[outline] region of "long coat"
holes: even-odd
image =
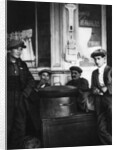
[[[111,75],[112,71],[110,66],[106,66],[104,70],[104,74],[103,77],[105,86],[107,87],[107,91],[101,95],[93,95],[95,108],[96,113],[97,117],[98,131],[99,136],[100,140],[103,143],[101,144],[109,145],[107,144],[112,144],[112,135],[111,137],[112,133],[112,77]],[[92,76],[91,86],[92,92],[96,89],[95,88],[101,89],[101,87],[99,83],[98,74],[99,76],[98,69],[97,69],[93,71]]]
[[[37,87],[37,83],[36,82],[35,86],[28,97],[27,99],[23,94],[20,99],[20,100],[16,113],[16,115],[14,123],[14,127],[12,136],[11,141],[12,141],[11,148],[16,149],[22,149],[23,147],[22,143],[25,141],[26,136],[37,137],[39,140],[41,137],[41,126],[40,109],[40,97],[38,93],[35,89]],[[48,84],[44,85],[47,86],[51,86]]]
[[[25,97],[28,97],[30,94],[32,90],[35,85],[35,82],[25,62],[24,63],[21,59],[17,59],[16,63],[12,63],[10,60],[10,56],[8,54],[7,61],[7,135],[8,139],[10,138],[12,131],[15,117],[17,108],[18,108],[20,100],[21,100],[22,95],[25,95]],[[9,143],[9,140],[8,141]]]

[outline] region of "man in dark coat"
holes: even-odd
[[[84,106],[86,106],[84,102],[83,103],[84,97],[84,93],[89,89],[89,85],[87,79],[81,77],[82,69],[81,68],[76,66],[74,66],[70,67],[70,68],[72,80],[71,80],[65,85],[69,85],[77,87],[78,91],[78,96],[77,100],[78,108],[80,111],[84,110],[82,111],[86,111],[86,107]]]
[[[95,109],[97,118],[98,132],[99,137],[102,144],[107,145],[111,145],[112,143],[112,72],[111,67],[106,65],[106,51],[102,49],[99,49],[95,51],[91,54],[91,56],[94,60],[98,68],[97,69],[93,71],[92,76],[92,80],[91,87],[94,99]]]
[[[35,85],[34,79],[33,78],[25,62],[23,62],[20,58],[21,53],[23,48],[26,48],[23,41],[19,40],[11,40],[8,45],[8,50],[10,51],[7,57],[7,138],[8,148],[9,146],[11,141],[10,140],[12,136],[12,132],[17,108],[19,107],[19,102],[20,104],[21,97],[28,98],[31,92]]]

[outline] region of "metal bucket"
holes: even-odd
[[[41,88],[40,95],[41,96],[40,103],[40,110],[41,118],[54,118],[61,117],[70,116],[77,113],[76,95],[76,93],[77,91],[75,87],[67,86],[51,86],[53,87],[49,87],[42,90]]]

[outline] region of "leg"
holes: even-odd
[[[100,140],[102,143],[102,144],[107,145],[112,145],[112,137],[110,133],[108,131],[108,127],[107,129],[108,125],[107,118],[106,117],[106,113],[105,112],[101,114],[97,117],[98,131],[98,133]]]
[[[97,120],[98,129],[98,133],[100,140],[103,143],[101,144],[107,145],[111,145],[112,143],[112,135],[109,130],[111,130],[112,116],[112,106],[110,102],[109,103],[109,98],[108,100],[103,96],[101,96],[97,98],[96,104]]]

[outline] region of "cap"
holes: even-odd
[[[106,56],[106,51],[102,49],[99,49],[95,51],[91,54],[92,59],[93,58],[96,56],[102,56],[102,57]]]
[[[40,75],[45,72],[47,72],[49,75],[52,74],[51,70],[45,69],[41,70],[38,74]]]
[[[76,66],[72,66],[71,68],[70,66],[70,71],[75,70],[79,72],[80,73],[82,73],[82,69],[81,68]]]
[[[9,50],[20,47],[25,48],[27,47],[25,46],[23,41],[21,40],[17,40],[13,39],[8,43],[7,48]]]

